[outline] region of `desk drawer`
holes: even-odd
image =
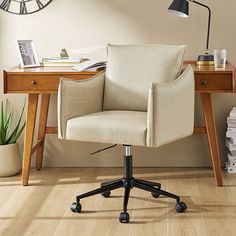
[[[232,75],[230,74],[221,74],[217,75],[195,75],[195,89],[199,91],[215,90],[223,91],[227,90],[231,91],[233,89],[232,82]]]
[[[72,79],[76,79],[80,80],[82,79],[86,79],[92,76],[92,75],[87,74],[81,75],[77,75],[66,74],[62,75],[47,75],[49,76],[41,75],[16,75],[8,76],[5,82],[5,92],[10,92],[21,93],[23,92],[28,93],[32,93],[57,92],[58,88],[59,81],[62,76],[66,78]]]

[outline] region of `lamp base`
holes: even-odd
[[[199,55],[197,61],[197,65],[202,66],[214,66],[214,57],[215,56],[206,54],[204,55]]]

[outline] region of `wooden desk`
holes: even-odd
[[[23,162],[22,167],[22,185],[28,185],[31,157],[34,152],[37,152],[36,159],[36,167],[39,171],[42,167],[43,154],[45,138],[46,134],[57,134],[57,127],[47,127],[47,119],[49,104],[50,94],[56,94],[58,90],[59,77],[63,77],[81,80],[94,76],[97,72],[78,72],[73,70],[69,67],[41,67],[39,68],[24,69],[14,68],[4,71],[4,93],[24,93],[28,94],[28,104],[26,122],[26,126],[24,144]],[[235,92],[234,68],[228,63],[224,71],[215,71],[213,67],[197,67],[193,61],[189,61],[184,63],[186,64],[190,63],[194,69],[195,79],[195,91],[200,94],[205,122],[205,127],[197,127],[194,129],[194,133],[199,134],[207,134],[209,143],[210,152],[212,160],[215,179],[218,186],[223,186],[222,179],[216,130],[214,116],[211,99],[211,93],[219,92],[221,93],[230,92]],[[38,137],[38,141],[33,147],[33,140],[37,109],[39,95],[41,95],[41,103],[39,124]]]

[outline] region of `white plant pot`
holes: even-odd
[[[0,177],[5,177],[14,175],[18,173],[20,173],[19,172],[21,168],[20,164],[19,153],[18,145],[19,144],[15,143],[14,144],[0,145]]]

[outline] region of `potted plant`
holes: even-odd
[[[25,125],[25,122],[22,123],[22,119],[25,106],[25,103],[24,105],[18,120],[15,126],[13,126],[13,112],[9,110],[9,108],[8,99],[5,104],[5,107],[3,102],[1,103],[0,118],[0,177],[5,177],[17,174],[20,170],[20,164],[18,144],[17,141],[19,137],[24,129]]]

